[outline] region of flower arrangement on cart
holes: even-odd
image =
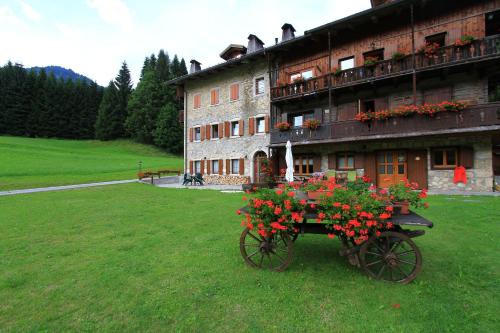
[[[342,185],[337,184],[334,177],[326,179],[312,178],[305,182],[294,182],[280,185],[274,189],[258,189],[249,197],[245,196],[246,206],[236,212],[243,217],[242,226],[245,228],[240,239],[240,249],[245,262],[253,267],[282,271],[290,265],[293,254],[293,245],[299,234],[309,233],[324,234],[333,239],[338,238],[342,244],[340,255],[348,257],[349,263],[362,268],[373,278],[394,282],[407,283],[415,279],[421,269],[421,253],[411,238],[422,235],[424,230],[404,230],[405,219],[410,219],[412,225],[432,227],[432,223],[415,214],[401,215],[400,201],[406,198],[409,204],[414,207],[427,206],[423,201],[427,195],[425,190],[417,190],[417,184],[406,181],[388,190],[375,188],[367,177],[362,177]],[[320,192],[313,200],[309,199],[305,192]]]

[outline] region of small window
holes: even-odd
[[[500,10],[496,10],[498,11],[490,12],[485,14],[485,35],[488,36],[492,36],[500,34]]]
[[[430,44],[435,43],[439,45],[439,47],[443,47],[445,46],[445,42],[446,32],[441,32],[443,33],[440,33],[425,37],[425,40],[426,44]]]
[[[201,173],[201,161],[195,161],[194,164],[195,173]]]
[[[314,114],[310,112],[309,113],[305,113],[293,115],[291,117],[291,121],[292,127],[302,127],[304,122],[307,120],[313,119],[314,118]]]
[[[302,79],[307,80],[313,78],[313,70],[311,69],[304,71],[301,73]]]
[[[211,92],[211,105],[215,105],[219,104],[219,89],[212,89]]]
[[[306,175],[311,174],[315,172],[314,167],[314,161],[312,156],[299,156],[294,159],[294,172],[299,175]]]
[[[300,81],[302,77],[301,74],[302,73],[295,73],[290,75],[290,82],[293,83],[297,81]]]
[[[308,80],[314,77],[314,74],[313,69],[308,69],[300,72],[294,73],[290,75],[290,82],[292,83],[298,81]]]
[[[349,69],[354,68],[354,56],[350,57],[342,59],[339,60],[339,66],[340,70],[345,70]]]
[[[201,139],[201,127],[195,127],[194,130],[194,141],[200,141]]]
[[[195,94],[193,97],[193,108],[196,109],[200,108],[201,106],[201,94]]]
[[[214,174],[218,174],[219,172],[219,161],[217,160],[212,160],[211,163],[212,164],[211,167],[211,173]]]
[[[230,99],[231,101],[235,101],[239,99],[239,84],[237,83],[230,85]]]
[[[488,98],[490,102],[496,102],[500,101],[500,75],[494,75],[496,76],[489,77],[488,80]]]
[[[239,159],[231,159],[231,174],[239,174],[240,170],[239,169]]]
[[[432,160],[434,168],[445,168],[443,169],[451,168],[455,168],[458,163],[458,153],[456,148],[446,148],[442,149],[434,149],[432,152]]]
[[[255,117],[256,129],[256,133],[264,133],[265,131],[265,121],[264,117],[257,117],[256,119]]]
[[[231,124],[231,136],[239,136],[239,121],[232,121]]]
[[[217,124],[212,124],[211,127],[211,138],[214,139],[218,139],[219,137],[219,125]]]
[[[347,152],[337,153],[337,169],[340,170],[350,170],[354,169],[354,154],[352,153]]]
[[[255,94],[258,95],[264,94],[265,90],[265,82],[264,77],[260,77],[255,80]]]

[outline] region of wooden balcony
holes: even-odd
[[[273,101],[276,101],[300,97],[328,90],[329,79],[333,90],[348,86],[360,84],[377,80],[381,80],[398,76],[411,74],[413,70],[413,59],[412,55],[408,55],[398,60],[389,59],[377,62],[372,66],[362,66],[309,79],[309,80],[278,86],[276,80],[271,88],[271,97]],[[477,62],[492,58],[500,57],[500,35],[498,35],[476,40],[468,45],[459,47],[452,45],[441,48],[436,51],[434,55],[430,56],[420,53],[415,53],[415,68],[416,72],[422,72],[450,66],[454,66],[472,62]],[[275,72],[271,77],[277,77]]]
[[[280,131],[274,128],[271,132],[271,146],[282,146],[289,140],[294,143],[307,144],[314,144],[336,142],[348,142],[352,141],[412,137],[430,135],[448,134],[485,131],[500,131],[500,103],[489,103],[470,107],[460,112],[441,112],[432,117],[421,115],[414,115],[407,117],[392,118],[387,120],[379,120],[365,123],[355,120],[329,123],[325,123],[315,130],[311,130],[304,128],[293,128],[287,131]]]

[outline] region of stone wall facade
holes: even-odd
[[[185,138],[187,147],[185,155],[185,172],[195,172],[189,169],[191,161],[206,161],[203,173],[207,183],[230,184],[241,184],[253,179],[253,167],[254,157],[257,152],[268,154],[269,132],[250,134],[249,123],[249,118],[269,116],[269,79],[267,69],[267,64],[264,60],[238,66],[196,81],[188,81],[185,86],[186,133]],[[189,140],[189,129],[198,126],[203,126],[228,122],[242,119],[244,131],[242,136],[232,136],[227,138],[222,135],[216,139],[211,138],[198,142]],[[243,174],[232,175],[230,170],[226,169],[226,159],[244,159],[244,169]],[[207,165],[210,160],[223,160],[223,165],[218,165],[222,170],[222,175],[207,175]],[[230,101],[230,85],[239,83],[239,98],[235,101]],[[219,92],[219,104],[210,106],[211,91],[216,87]],[[264,79],[264,94],[256,95],[256,81],[259,77]],[[194,95],[201,95],[201,104],[200,108],[194,108]]]

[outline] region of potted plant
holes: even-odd
[[[400,51],[397,51],[392,54],[392,59],[395,61],[399,61],[406,57],[406,54]]]
[[[291,126],[288,122],[284,121],[282,122],[278,122],[275,126],[278,130],[283,131],[287,131],[289,130]]]
[[[312,130],[316,130],[320,125],[320,121],[316,119],[308,119],[303,123],[303,127]]]
[[[374,67],[376,64],[378,60],[378,58],[369,56],[365,58],[364,65],[366,67]]]
[[[389,197],[392,203],[393,202],[395,206],[400,208],[400,214],[410,214],[409,208],[411,206],[417,208],[425,205],[421,200],[427,196],[427,191],[425,190],[418,191],[418,183],[410,183],[406,180],[404,180],[390,186],[388,190]]]
[[[440,50],[440,46],[438,43],[434,42],[426,42],[426,44],[421,47],[418,51],[418,53],[424,54],[426,58],[431,58],[435,57],[438,53],[439,48]]]
[[[308,179],[306,183],[304,184],[303,189],[307,194],[307,197],[311,200],[317,200],[326,192],[324,191],[325,187],[322,179],[318,177],[313,177],[309,179]]]
[[[463,35],[463,36],[455,41],[455,46],[460,47],[462,47],[470,45],[475,39],[476,38],[470,35]]]
[[[340,76],[342,71],[339,67],[333,67],[332,72],[334,76]]]

